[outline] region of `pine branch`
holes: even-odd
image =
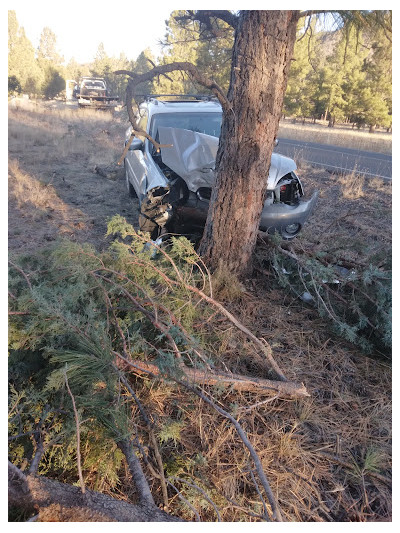
[[[80,428],[79,415],[76,406],[75,399],[73,395],[69,386],[67,374],[67,370],[65,368],[64,376],[67,389],[72,401],[76,427],[77,441],[77,465],[79,478],[81,489],[82,494],[85,494],[85,486],[82,471],[81,461],[80,440]]]
[[[162,146],[153,139],[145,132],[137,128],[135,115],[132,106],[132,100],[135,100],[135,90],[136,86],[143,82],[150,81],[157,76],[176,71],[186,72],[192,78],[200,84],[208,89],[217,97],[225,112],[231,109],[230,103],[221,87],[213,80],[205,76],[198,70],[196,66],[188,62],[173,62],[173,63],[157,66],[147,72],[142,74],[138,74],[134,72],[125,70],[117,70],[113,74],[122,75],[127,75],[131,78],[128,83],[126,91],[126,104],[129,120],[132,126],[132,134],[130,139],[125,148],[124,152],[119,161],[118,164],[122,161],[129,149],[129,145],[135,135],[138,134],[145,137],[159,150]]]
[[[219,19],[221,20],[233,28],[236,29],[238,22],[238,16],[230,11],[226,10],[214,10],[210,11],[204,10],[199,10],[197,11],[188,11],[188,14],[174,17],[177,22],[190,20],[199,22],[205,25],[208,31],[215,35],[214,36],[218,37],[218,34],[216,34],[211,22],[211,19]]]
[[[129,439],[120,439],[117,444],[125,456],[127,461],[132,478],[139,497],[140,504],[144,505],[155,506],[155,503],[147,480],[144,474],[138,458]]]

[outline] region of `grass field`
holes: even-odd
[[[305,383],[311,397],[301,400],[286,400],[253,393],[236,392],[228,388],[214,391],[220,403],[235,411],[261,459],[263,468],[278,499],[284,519],[289,522],[358,522],[391,521],[391,495],[391,367],[389,361],[368,358],[356,347],[333,334],[326,320],[319,316],[316,309],[277,284],[273,273],[265,267],[264,249],[260,244],[254,276],[240,285],[230,278],[214,280],[215,295],[256,335],[271,346],[274,356],[289,379]],[[44,247],[62,237],[80,243],[90,242],[98,251],[107,248],[111,239],[104,237],[108,218],[119,213],[137,227],[137,200],[128,198],[125,187],[123,170],[115,165],[123,150],[124,132],[128,124],[123,110],[114,115],[68,108],[50,103],[44,105],[26,104],[9,109],[9,246],[11,258]],[[147,381],[137,388],[136,392],[157,421],[170,421],[179,409],[185,422],[180,428],[178,440],[160,446],[166,468],[175,469],[175,475],[195,480],[216,501],[223,521],[255,521],[262,510],[251,476],[248,453],[224,418],[216,416],[200,401],[188,417],[185,411],[195,400],[172,385]],[[339,176],[305,166],[298,169],[308,194],[319,188],[320,196],[317,208],[295,244],[296,250],[312,250],[314,254],[337,253],[349,260],[368,263],[370,254],[391,255],[391,184],[378,179],[368,180],[351,175]],[[266,362],[256,356],[251,342],[238,341],[229,323],[221,319],[215,322],[226,342],[212,348],[219,362],[234,372],[265,378]],[[281,123],[280,134],[317,142],[327,141],[365,149],[388,150],[391,137],[376,133],[371,141],[366,133],[327,130],[319,126],[300,126]],[[181,489],[204,521],[215,521],[215,510],[187,486]],[[105,479],[101,481],[102,490],[118,498],[129,499],[132,492],[131,480],[123,467],[118,491],[113,491]],[[172,492],[169,511],[193,521],[193,513]],[[149,473],[154,499],[162,506],[162,496],[158,479]],[[93,488],[97,474],[93,469],[84,472],[87,488]]]
[[[333,128],[328,128],[327,123],[305,124],[298,122],[294,124],[288,119],[281,120],[278,133],[278,137],[317,143],[328,144],[344,147],[388,154],[392,154],[392,134],[384,131],[377,131],[374,133],[370,133],[366,130],[361,130],[353,129],[348,125],[338,125]]]

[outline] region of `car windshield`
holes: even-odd
[[[205,134],[216,137],[220,136],[221,129],[222,113],[211,112],[191,113],[186,113],[181,112],[177,113],[162,113],[153,115],[150,131],[151,136],[156,139],[159,126],[166,127],[170,127],[190,130],[196,132]]]

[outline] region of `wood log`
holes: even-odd
[[[212,371],[204,369],[192,368],[185,366],[180,366],[179,369],[183,373],[187,380],[193,384],[204,385],[222,385],[231,386],[234,390],[255,392],[262,393],[271,393],[283,398],[300,398],[309,397],[310,395],[303,383],[292,382],[288,381],[280,381],[246,376],[218,371]],[[158,367],[154,364],[138,360],[130,361],[116,352],[113,353],[121,359],[135,372],[139,374],[148,374],[157,377],[161,377],[161,373]]]
[[[84,495],[78,487],[52,480],[43,476],[30,475],[26,476],[21,471],[19,475],[15,472],[19,469],[9,463],[9,505],[17,506],[38,513],[37,521],[44,522],[169,522],[183,522],[180,518],[170,515],[161,510],[155,505],[136,505],[87,489]]]

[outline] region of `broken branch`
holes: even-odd
[[[76,425],[77,439],[77,462],[78,472],[80,483],[82,494],[85,494],[85,486],[82,471],[81,463],[80,440],[80,428],[79,415],[76,406],[75,400],[68,383],[67,370],[65,370],[64,374],[66,386],[72,402],[75,420]]]
[[[287,381],[284,382],[246,376],[215,371],[211,372],[206,370],[184,366],[179,366],[179,370],[183,372],[185,377],[193,384],[214,386],[217,385],[230,386],[233,390],[263,393],[272,393],[282,398],[302,398],[309,397],[310,395],[303,383],[299,383]],[[130,361],[117,352],[112,353],[122,360],[139,374],[147,374],[153,377],[163,377],[157,365],[139,360]]]

